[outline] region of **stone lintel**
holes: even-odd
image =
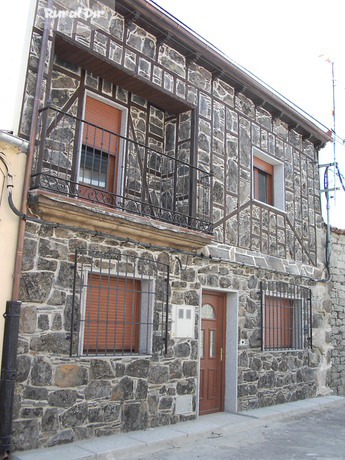
[[[134,215],[126,212],[110,209],[99,205],[95,206],[79,199],[65,197],[48,192],[39,190],[30,194],[31,201],[30,208],[34,214],[44,220],[56,223],[98,232],[109,234],[120,237],[161,246],[180,249],[193,250],[199,249],[212,242],[212,236],[201,232],[185,228],[162,222],[146,217]]]
[[[266,256],[266,261],[269,267],[270,268],[277,271],[281,272],[285,272],[285,268],[281,259],[278,258],[273,256]]]
[[[296,264],[289,264],[285,266],[287,274],[288,273],[294,275],[299,275],[300,271],[297,266]]]
[[[255,266],[254,265],[254,258],[251,256],[250,256],[243,254],[237,253],[236,252],[235,257],[236,262],[241,263],[245,265]]]
[[[213,246],[211,246],[207,249],[209,249],[209,255],[214,258],[220,258],[224,260],[230,260],[230,258],[229,249],[226,249]]]
[[[267,264],[265,258],[263,257],[254,257],[256,266],[262,268],[267,268]]]

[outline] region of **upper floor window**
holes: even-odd
[[[118,180],[119,156],[120,135],[121,125],[121,111],[117,108],[102,101],[91,97],[87,94],[85,102],[83,130],[78,179],[79,179],[78,195],[82,198],[89,198],[98,193],[93,189],[101,189],[97,197],[101,196],[104,204],[113,204],[114,199],[121,185]]]
[[[254,156],[253,161],[254,187],[254,198],[260,201],[273,206],[274,204],[273,185],[274,181],[273,170],[273,166],[258,158]]]
[[[253,199],[277,208],[281,210],[285,210],[285,198],[284,175],[284,167],[283,163],[254,147],[253,152],[253,157],[252,161],[253,167],[252,173],[253,181],[252,188],[253,186]]]
[[[136,122],[137,112],[121,106],[114,101],[90,93],[86,95],[83,119],[50,107],[41,110],[31,185],[32,189],[45,189],[59,194],[130,213],[145,216],[172,224],[208,233],[212,232],[211,213],[211,205],[212,173],[194,165],[194,153],[191,141],[178,142],[179,117],[167,117],[158,109],[150,107],[147,112],[143,111]],[[187,114],[189,122],[193,124],[191,114]],[[159,130],[155,124],[159,123]]]

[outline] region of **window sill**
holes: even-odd
[[[297,353],[307,351],[311,349],[293,349],[289,348],[291,349],[279,349],[281,350],[276,349],[272,350],[268,349],[263,349],[262,352],[275,353],[289,353],[287,352],[293,353]]]
[[[82,200],[60,196],[46,191],[36,190],[30,193],[29,200],[30,208],[34,215],[39,216],[41,219],[78,228],[82,228],[93,231],[99,232],[141,242],[150,243],[154,245],[182,249],[194,250],[199,249],[210,243],[213,239],[212,235],[205,234],[201,232],[181,227],[146,217],[140,216],[117,210],[110,209],[103,206],[96,206]]]

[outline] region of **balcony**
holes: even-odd
[[[173,154],[160,151],[76,117],[53,108],[45,108],[40,110],[39,128],[31,180],[31,191],[46,191],[94,208],[103,208],[116,214],[141,216],[151,221],[161,222],[206,234],[212,234],[212,226],[210,218],[210,196],[213,176],[207,171],[192,165],[191,153],[184,150]]]

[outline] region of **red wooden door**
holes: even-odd
[[[201,312],[200,362],[200,382],[199,405],[199,411],[200,415],[216,412],[224,410],[224,373],[225,351],[224,347],[225,325],[225,294],[212,292],[203,293],[203,298]]]

